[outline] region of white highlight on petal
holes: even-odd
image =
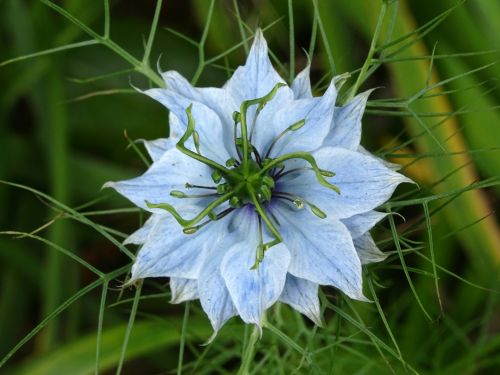
[[[123,243],[124,245],[131,244],[141,245],[145,243],[150,232],[158,220],[162,216],[158,214],[152,214],[150,218],[147,219],[143,226],[134,232],[129,236],[125,239]]]
[[[193,279],[180,278],[174,277],[170,277],[171,298],[170,303],[176,304],[196,299],[198,299],[197,280]]]
[[[367,264],[372,263],[380,262],[386,259],[388,255],[381,252],[375,243],[372,237],[369,233],[366,233],[361,236],[355,239],[354,240],[354,245],[363,265]]]
[[[340,147],[355,151],[358,149],[360,143],[362,126],[361,122],[367,101],[369,96],[373,90],[369,90],[359,94],[344,106],[335,108],[335,112],[331,126],[330,132],[324,141],[324,146],[336,147]]]
[[[305,315],[317,325],[322,327],[321,319],[320,304],[318,294],[318,284],[312,282],[307,280],[296,277],[290,274],[287,274],[285,286],[280,297],[280,301],[286,303],[296,310]]]
[[[268,48],[261,29],[258,29],[255,34],[253,44],[250,51],[245,65],[237,68],[233,75],[224,86],[231,94],[235,99],[236,103],[240,103],[245,100],[255,99],[266,95],[279,82],[285,82],[276,71],[272,65],[268,55]],[[277,95],[281,95],[279,91]]]
[[[140,140],[144,145],[153,162],[157,161],[162,157],[165,152],[175,146],[176,141],[171,138],[158,138],[160,139],[153,140],[147,141],[149,140]]]
[[[312,98],[312,93],[310,79],[310,64],[309,64],[297,75],[292,83],[291,88],[294,94],[295,99]]]
[[[387,213],[383,213],[371,210],[367,212],[349,217],[341,220],[346,226],[349,230],[353,239],[355,239],[361,236],[367,232],[372,228],[380,221],[387,216]]]

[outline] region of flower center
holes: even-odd
[[[199,136],[195,129],[195,121],[191,113],[192,104],[186,110],[188,121],[187,129],[176,146],[182,153],[212,168],[212,180],[216,186],[202,186],[186,183],[186,189],[199,189],[205,192],[198,194],[190,194],[177,190],[170,191],[170,195],[178,199],[193,198],[215,198],[201,212],[191,219],[184,219],[171,204],[166,203],[154,204],[146,202],[149,208],[160,208],[169,212],[183,228],[184,233],[191,234],[213,221],[219,220],[243,205],[253,205],[258,215],[261,240],[256,252],[256,261],[252,268],[256,268],[263,259],[265,251],[283,240],[278,229],[280,224],[268,213],[267,206],[273,198],[290,202],[298,209],[308,206],[313,214],[322,219],[327,216],[322,210],[307,200],[284,191],[277,191],[276,182],[285,176],[306,169],[311,170],[315,173],[318,183],[339,193],[339,189],[324,178],[333,177],[334,173],[319,168],[313,156],[306,152],[295,152],[271,158],[271,152],[279,140],[302,128],[306,122],[304,118],[290,125],[272,140],[267,150],[260,150],[263,156],[251,142],[255,130],[257,117],[268,102],[272,100],[283,83],[278,83],[270,92],[263,97],[242,102],[240,110],[233,113],[234,127],[234,146],[237,157],[228,159],[224,166],[206,157],[201,154]],[[293,159],[304,160],[308,166],[286,170],[286,162]],[[262,223],[265,224],[273,239],[263,244]],[[251,126],[248,127],[247,118],[248,108],[256,106]],[[188,149],[185,144],[191,137],[196,151]]]

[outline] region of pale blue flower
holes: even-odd
[[[395,171],[393,167],[370,154],[360,146],[361,122],[369,92],[361,93],[344,106],[335,108],[338,80],[334,79],[322,97],[312,97],[308,68],[301,72],[289,88],[273,68],[262,32],[258,30],[246,64],[240,67],[222,88],[195,88],[175,71],[162,73],[167,88],[144,91],[170,110],[170,137],[144,143],[154,163],[143,175],[134,179],[106,184],[152,215],[143,226],[124,242],[142,245],[132,269],[132,281],[148,277],[170,277],[173,303],[199,299],[216,333],[229,318],[238,315],[246,322],[260,325],[263,313],[278,301],[284,302],[319,324],[321,320],[318,293],[318,285],[333,286],[351,298],[366,301],[362,289],[362,265],[383,260],[385,256],[376,246],[368,231],[386,215],[373,210],[388,200],[399,184],[411,181]]]

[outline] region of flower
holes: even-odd
[[[147,90],[146,94],[170,109],[170,137],[144,143],[154,163],[141,177],[106,184],[152,215],[143,226],[124,241],[142,246],[132,268],[131,281],[148,277],[169,277],[173,303],[199,299],[216,333],[229,318],[238,315],[246,322],[260,326],[263,313],[277,301],[284,302],[305,315],[319,325],[321,321],[318,294],[318,285],[333,286],[353,299],[366,301],[362,291],[362,265],[383,260],[385,256],[376,246],[368,231],[386,215],[373,210],[390,198],[398,184],[411,181],[360,147],[361,120],[370,91],[359,94],[344,106],[335,108],[339,79],[333,80],[323,96],[312,97],[308,66],[288,87],[269,61],[266,41],[258,29],[246,64],[238,68],[223,88],[195,88],[176,72],[170,71],[162,74],[167,87]]]

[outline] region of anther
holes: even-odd
[[[318,207],[311,203],[306,201],[307,204],[310,208],[313,213],[314,214],[318,217],[322,219],[324,219],[327,217],[326,213],[325,213],[320,209]]]
[[[200,142],[199,135],[197,131],[193,131],[193,135],[192,135],[195,148],[198,154],[201,154],[200,149]]]
[[[262,185],[259,190],[260,190],[260,193],[266,201],[270,201],[272,196],[272,193],[270,188],[266,185]]]
[[[218,170],[214,170],[211,174],[212,179],[216,184],[220,182],[222,178],[222,174]]]
[[[322,176],[329,177],[334,177],[335,175],[335,173],[331,171],[320,169],[320,173]]]
[[[186,194],[181,191],[176,190],[172,190],[170,193],[171,196],[177,198],[185,198],[186,196]]]
[[[229,184],[225,183],[217,186],[217,193],[219,194],[223,194],[229,191],[230,189],[230,188]]]
[[[270,188],[274,188],[275,184],[274,179],[272,177],[265,175],[262,179],[263,184],[264,184]]]
[[[237,161],[236,159],[231,157],[231,158],[227,160],[225,164],[226,164],[227,167],[231,167],[236,166],[234,165],[238,162]]]
[[[236,196],[232,196],[229,201],[229,205],[234,208],[239,208],[241,205],[241,200]]]

